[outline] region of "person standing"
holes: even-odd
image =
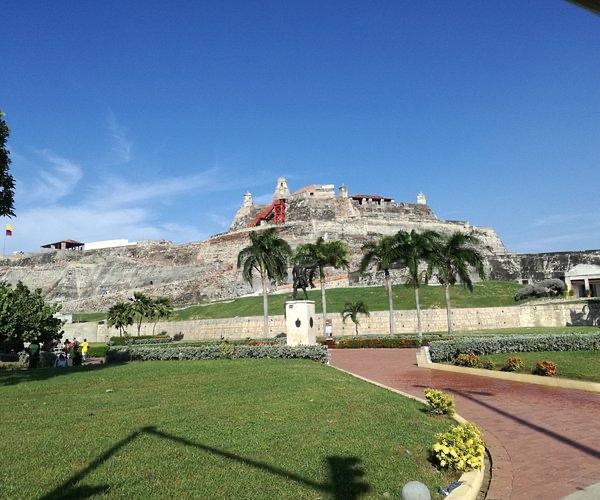
[[[87,356],[89,348],[89,343],[85,337],[83,341],[80,345],[81,346],[82,360],[85,362],[87,360]]]
[[[39,344],[35,342],[32,342],[29,346],[28,350],[29,352],[29,368],[37,368],[37,367],[39,363]]]

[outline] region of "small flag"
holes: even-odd
[[[13,233],[13,229],[12,225],[9,224],[5,226],[5,235],[11,237]]]

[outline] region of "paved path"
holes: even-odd
[[[432,370],[416,367],[416,351],[412,349],[332,349],[332,365],[414,395],[422,397],[424,387],[434,387],[454,394],[459,414],[476,423],[483,429],[486,442],[492,456],[492,480],[487,498],[491,500],[526,499],[558,499],[600,481],[600,396],[594,393],[556,388]]]

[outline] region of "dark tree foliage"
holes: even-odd
[[[4,115],[0,110],[0,216],[6,216],[10,217],[15,216],[13,208],[14,202],[14,190],[15,184],[14,179],[10,173],[9,168],[11,161],[7,146],[7,142],[10,131],[4,119]]]
[[[45,343],[60,338],[62,333],[61,329],[62,321],[52,316],[61,308],[57,305],[47,304],[42,297],[40,289],[32,291],[20,282],[14,287],[6,283],[0,283],[0,351],[8,352],[12,350],[21,351],[24,342],[32,342]]]

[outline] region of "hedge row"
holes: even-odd
[[[453,340],[433,341],[429,343],[431,360],[435,362],[452,360],[460,354],[470,353],[481,355],[514,352],[559,351],[592,350],[600,350],[600,332],[590,334],[562,334],[520,335],[477,337],[461,337]]]
[[[143,361],[150,360],[192,360],[215,359],[262,358],[295,358],[308,359],[324,363],[328,362],[328,350],[322,346],[264,346],[234,345],[225,343],[220,345],[217,344],[191,347],[182,345],[179,349],[174,349],[163,346],[141,346],[109,347],[106,356],[107,363],[137,360]]]
[[[419,347],[424,344],[428,344],[430,341],[441,338],[441,335],[425,335],[421,341],[415,336],[391,337],[363,337],[341,338],[335,342],[334,348],[344,349],[359,348],[412,348]],[[323,344],[326,342],[321,340]]]

